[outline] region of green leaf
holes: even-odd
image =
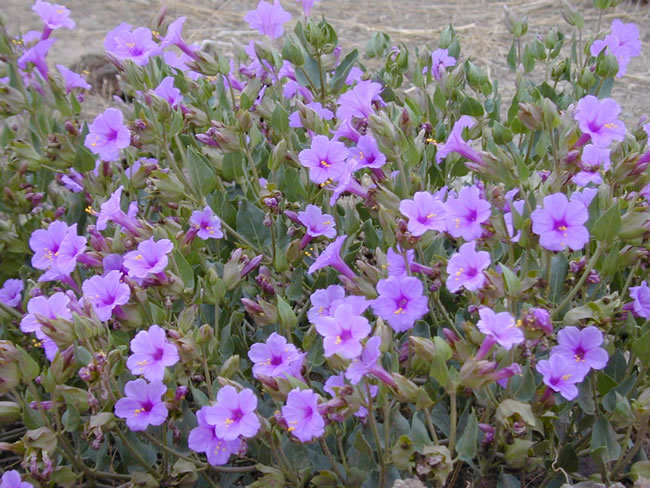
[[[331,82],[332,87],[331,91],[334,93],[338,93],[343,86],[351,69],[358,58],[359,53],[357,49],[354,49],[344,57],[337,67]]]
[[[198,153],[195,149],[190,147],[186,152],[190,175],[195,188],[199,190],[201,195],[204,196],[208,194],[216,188],[217,182],[216,176],[207,159],[203,155]]]
[[[568,260],[564,254],[558,254],[552,257],[551,262],[550,291],[550,300],[556,304],[564,297],[564,286],[568,270]]]
[[[194,273],[192,267],[185,258],[180,252],[176,250],[173,254],[174,260],[175,263],[180,276],[183,281],[185,288],[193,289],[195,285]]]
[[[271,123],[273,129],[277,131],[281,134],[286,134],[289,130],[289,126],[288,113],[281,104],[277,104],[272,114]]]
[[[474,459],[478,450],[477,444],[478,434],[478,424],[475,413],[472,411],[471,415],[469,416],[464,430],[462,435],[459,439],[456,448],[459,459],[468,462]]]
[[[391,452],[391,459],[397,468],[404,471],[410,471],[411,467],[410,457],[415,453],[415,448],[410,438],[406,435],[402,435],[393,446]]]
[[[23,381],[27,383],[31,381],[39,375],[40,369],[38,363],[24,350],[20,346],[16,345],[16,348],[18,352],[18,363]]]
[[[621,218],[618,201],[596,220],[591,230],[592,235],[599,241],[609,244],[615,240],[621,229]]]
[[[237,214],[236,221],[237,231],[258,247],[262,248],[270,244],[271,236],[269,227],[263,224],[265,213],[257,207],[251,204],[246,200],[242,200]]]
[[[73,164],[75,169],[80,172],[92,171],[95,167],[95,157],[86,147],[79,143],[76,148],[75,159]]]
[[[291,306],[279,295],[277,298],[277,307],[280,318],[281,325],[282,325],[284,330],[289,334],[295,326],[297,322],[297,317]]]
[[[468,96],[466,96],[461,103],[460,109],[460,113],[464,115],[469,115],[475,117],[479,117],[483,115],[484,111],[483,107],[480,102],[473,98]]]
[[[72,432],[76,431],[79,426],[81,422],[80,416],[78,411],[72,403],[66,402],[66,410],[63,415],[61,419],[64,427],[67,432]]]
[[[616,440],[616,434],[607,418],[603,414],[596,419],[593,427],[590,445],[590,450],[592,454],[599,452],[605,462],[617,461],[621,454],[621,447]]]
[[[500,265],[504,279],[507,290],[511,296],[517,295],[521,290],[521,281],[514,272],[504,265],[502,264]]]
[[[502,471],[499,476],[497,483],[497,488],[521,488],[521,483],[519,479],[515,476],[511,474],[508,474]]]
[[[647,366],[650,360],[650,354],[647,352],[650,351],[650,327],[644,334],[632,343],[631,349],[634,354],[640,359],[643,364]]]

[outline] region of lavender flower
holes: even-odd
[[[638,315],[645,318],[650,318],[650,286],[649,288],[645,279],[641,284],[641,285],[629,288],[630,297],[634,300],[633,305],[634,312]]]
[[[373,336],[367,340],[365,345],[360,355],[351,361],[345,372],[345,377],[353,384],[358,384],[365,375],[372,375],[384,382],[386,384],[394,387],[395,383],[391,376],[381,365],[379,361],[381,354],[380,348],[382,339],[378,336]]]
[[[308,312],[308,318],[311,323],[315,323],[318,318],[324,316],[331,316],[336,304],[345,297],[345,289],[339,285],[331,285],[324,289],[315,290],[310,297],[310,301],[312,306]]]
[[[152,236],[151,238],[139,244],[137,251],[131,251],[124,256],[124,265],[128,270],[128,276],[138,278],[145,278],[150,274],[156,274],[164,271],[168,264],[168,259],[167,255],[174,247],[171,241],[167,239],[162,239],[156,242]]]
[[[622,141],[626,132],[626,128],[623,122],[617,118],[621,110],[619,105],[615,100],[608,98],[601,100],[592,95],[588,95],[578,101],[577,108],[573,117],[578,123],[580,130],[586,135],[590,136],[593,144],[602,147],[607,147],[613,140]]]
[[[194,70],[191,70],[187,63],[192,62],[194,58],[183,53],[179,57],[179,55],[172,51],[165,51],[163,54],[163,59],[166,65],[170,67],[174,68],[186,74],[186,76],[193,80],[199,79],[202,75]]]
[[[130,347],[133,354],[127,359],[127,366],[133,375],[142,375],[148,380],[152,382],[159,382],[163,380],[165,368],[175,365],[179,359],[179,355],[176,346],[167,340],[165,330],[159,326],[154,324],[146,331],[141,331],[131,340]]]
[[[144,431],[150,425],[158,426],[165,422],[168,415],[167,408],[162,400],[162,396],[167,392],[167,387],[159,381],[150,383],[143,379],[139,379],[126,383],[124,390],[126,397],[118,400],[115,405],[115,416],[126,419],[127,426],[133,431]]]
[[[61,74],[63,78],[66,94],[69,94],[74,88],[78,88],[86,90],[90,90],[92,87],[87,82],[83,76],[75,72],[60,64],[55,65]]]
[[[47,320],[55,320],[60,319],[71,320],[72,316],[68,306],[70,300],[63,292],[58,292],[49,297],[41,296],[31,298],[27,305],[27,313],[22,319],[20,325],[20,329],[25,333],[40,331],[42,326],[37,317],[37,315],[41,316]]]
[[[474,186],[461,188],[457,198],[449,198],[445,204],[445,208],[447,220],[447,231],[455,238],[461,237],[468,241],[480,238],[483,232],[481,225],[489,219],[491,206],[486,200],[481,199],[479,187]]]
[[[382,85],[378,83],[368,80],[360,82],[354,87],[340,96],[337,103],[339,107],[336,114],[338,120],[352,120],[353,117],[364,119],[373,113],[373,101],[383,106],[385,104],[380,95],[383,90]]]
[[[607,353],[603,348],[599,347],[603,341],[603,335],[601,331],[593,326],[589,326],[581,330],[572,326],[564,328],[558,332],[558,345],[551,350],[551,355],[561,355],[573,362],[576,376],[579,376],[577,370],[584,371],[583,378],[592,368],[598,370],[603,369],[607,364],[609,357]]]
[[[316,2],[321,1],[319,0],[296,0],[302,4],[305,17],[309,17],[310,15],[311,9],[315,3]]]
[[[442,161],[450,152],[455,152],[472,161],[480,165],[484,164],[481,156],[477,151],[470,147],[466,141],[462,138],[462,133],[465,128],[472,128],[477,123],[471,116],[463,115],[456,121],[448,138],[444,144],[438,146],[436,156],[436,161],[439,165]]]
[[[537,362],[536,369],[539,373],[543,375],[543,380],[546,385],[554,391],[559,392],[565,399],[572,400],[576,398],[578,394],[578,390],[576,384],[581,382],[584,378],[580,370],[576,370],[574,361],[571,361],[562,355],[551,355],[548,360],[541,360]]]
[[[124,125],[122,112],[113,108],[109,108],[95,118],[89,127],[89,132],[85,139],[84,144],[92,153],[98,155],[103,161],[117,161],[120,156],[120,150],[129,146],[131,138],[130,130]]]
[[[29,63],[33,64],[44,80],[48,80],[48,68],[46,58],[49,50],[56,39],[54,38],[50,38],[45,40],[41,40],[22,54],[17,61],[18,67],[22,70],[26,70],[28,62]]]
[[[332,120],[334,116],[333,112],[328,109],[323,107],[320,102],[310,102],[304,106],[316,113],[322,120]],[[289,126],[295,128],[299,128],[303,127],[300,117],[300,111],[295,111],[289,115]],[[285,86],[285,97],[291,99],[298,87],[293,84],[298,84],[293,80],[289,80]],[[290,96],[287,96],[286,90],[288,90]]]
[[[194,45],[188,45],[182,36],[182,30],[187,17],[180,17],[175,20],[169,25],[165,36],[161,41],[160,48],[165,48],[171,45],[174,45],[180,49],[188,61],[197,59],[196,52],[198,48]]]
[[[336,240],[329,244],[325,250],[320,254],[309,268],[308,273],[313,275],[314,272],[327,266],[331,266],[349,279],[355,279],[357,276],[347,264],[343,260],[340,255],[342,247],[348,235],[338,236]]]
[[[380,296],[371,303],[376,314],[388,322],[392,329],[398,332],[403,332],[413,327],[415,322],[428,312],[428,302],[427,297],[423,296],[423,288],[421,282],[416,278],[406,276],[401,278],[391,277],[381,280],[377,284],[377,291]]]
[[[314,238],[321,236],[332,238],[336,236],[336,224],[333,216],[329,214],[324,214],[320,208],[314,205],[308,204],[304,211],[298,213],[297,218],[300,223],[306,227],[306,232],[301,242],[301,250]]]
[[[598,169],[608,170],[611,164],[610,157],[610,150],[607,148],[600,147],[593,144],[589,144],[584,146],[581,159],[578,164],[581,169],[572,179],[572,182],[579,186],[586,186],[591,183],[598,185],[602,183],[602,179]]]
[[[535,210],[531,215],[533,233],[540,235],[540,245],[549,251],[563,251],[567,246],[574,250],[581,250],[589,240],[589,232],[583,224],[588,220],[589,215],[586,206],[581,202],[569,201],[563,193],[555,193],[544,198],[543,208]]]
[[[526,319],[525,317],[524,322],[531,331],[539,330],[548,335],[553,334],[553,325],[551,321],[549,311],[545,309],[536,307],[532,307],[527,310]]]
[[[19,472],[15,470],[9,470],[5,472],[0,480],[0,488],[33,488],[32,484],[27,482],[23,482]]]
[[[106,321],[110,319],[114,308],[127,303],[130,297],[130,287],[121,281],[122,275],[120,271],[115,270],[108,273],[104,276],[94,276],[84,281],[82,288],[84,295],[84,300],[90,303],[98,317],[102,321]]]
[[[180,90],[174,86],[174,78],[170,76],[166,76],[162,81],[154,90],[154,94],[165,100],[169,103],[171,107],[175,109],[182,102],[183,98]]]
[[[192,214],[189,220],[193,227],[198,231],[197,233],[198,237],[204,240],[211,238],[220,239],[224,235],[221,229],[221,220],[215,215],[210,206],[206,205],[202,211],[197,210],[192,212]]]
[[[312,139],[311,148],[302,150],[299,154],[299,159],[301,164],[310,170],[310,180],[316,184],[323,185],[333,181],[337,181],[341,176],[345,168],[345,162],[348,156],[348,150],[344,144],[340,142],[328,139],[326,136],[318,135]]]
[[[70,12],[65,6],[57,4],[52,4],[41,0],[37,0],[35,4],[32,6],[32,10],[40,16],[46,27],[49,31],[65,27],[69,29],[74,29],[76,24],[73,20],[69,18]],[[47,35],[43,34],[43,39],[47,39]]]
[[[386,157],[378,148],[377,142],[373,136],[369,134],[366,134],[359,137],[356,147],[350,150],[350,156],[356,160],[359,168],[370,168],[377,169],[382,167],[386,162]]]
[[[345,379],[343,374],[339,374],[328,377],[323,387],[323,390],[328,393],[334,398],[338,398],[338,390],[345,386]],[[368,412],[367,408],[362,405],[354,412],[354,416],[362,419],[367,417]],[[371,398],[375,398],[378,392],[378,387],[375,385],[369,385]],[[367,393],[364,392],[363,397],[364,402],[366,403],[371,399],[367,398]]]
[[[121,195],[124,188],[121,184],[111,195],[109,199],[101,205],[99,215],[90,208],[86,211],[98,217],[96,225],[97,230],[101,231],[105,230],[109,221],[112,221],[122,226],[132,234],[138,236],[139,223],[134,218],[131,205],[129,205],[129,213],[125,213],[121,208]],[[137,202],[135,209],[137,213]]]
[[[215,432],[215,427],[207,421],[206,416],[210,407],[204,406],[196,414],[198,426],[191,430],[188,437],[188,447],[196,452],[201,452],[206,454],[209,463],[214,466],[226,464],[231,455],[237,453],[241,450],[243,443],[242,439],[236,439],[228,441],[222,439],[217,436]]]
[[[282,414],[287,423],[289,431],[302,442],[309,442],[314,438],[318,438],[324,434],[325,422],[318,409],[318,402],[319,396],[312,390],[301,390],[295,387],[288,395],[285,406],[281,407]]]
[[[625,24],[619,19],[614,19],[611,28],[611,33],[606,36],[604,40],[595,40],[592,44],[590,50],[592,56],[597,57],[605,48],[609,54],[611,54],[616,57],[619,67],[617,75],[618,78],[622,77],[626,72],[627,65],[632,57],[640,56],[641,50],[641,42],[637,26],[633,23]]]
[[[247,438],[254,437],[260,428],[260,423],[255,411],[257,404],[257,398],[251,389],[245,389],[239,392],[232,386],[228,385],[221,388],[217,395],[217,404],[206,409],[205,420],[210,424],[215,426],[215,434],[222,439],[228,441],[236,439],[240,436]]]
[[[446,212],[444,204],[437,198],[428,192],[416,192],[412,201],[407,199],[401,201],[399,209],[401,213],[409,219],[408,226],[409,232],[414,236],[419,237],[429,230],[435,230],[443,233],[447,228],[446,221]]]
[[[358,356],[362,352],[361,340],[368,336],[371,330],[369,323],[365,318],[357,314],[351,305],[341,304],[334,311],[334,317],[329,317],[325,316],[316,318],[315,323],[317,332],[323,337],[324,354],[326,358],[335,354],[348,359],[352,359]]]
[[[35,268],[48,271],[38,281],[50,281],[58,279],[63,276],[69,276],[76,266],[77,258],[86,248],[86,238],[77,235],[77,223],[69,227],[65,222],[54,221],[46,229],[39,229],[33,232],[29,241],[30,248],[35,252],[31,262]]]
[[[449,261],[446,269],[448,276],[446,283],[447,288],[452,292],[456,292],[462,287],[469,291],[476,291],[483,287],[486,279],[483,271],[488,268],[491,262],[490,256],[488,252],[475,250],[475,242],[470,242],[462,245],[457,253],[452,256]]]
[[[22,297],[22,292],[24,288],[24,284],[22,280],[18,279],[9,279],[4,282],[0,291],[0,302],[4,304],[9,307],[17,307],[20,305]]]
[[[455,57],[449,56],[448,49],[437,49],[433,51],[431,56],[432,60],[431,73],[435,80],[439,81],[446,67],[450,67],[455,65],[457,61]],[[422,71],[424,75],[427,71],[426,66]]]
[[[301,370],[303,361],[305,354],[300,352],[294,345],[287,342],[286,338],[274,332],[269,337],[265,343],[256,343],[251,346],[248,353],[248,357],[254,364],[252,369],[254,377],[264,376],[273,378],[276,377],[286,378],[292,376],[301,379]]]
[[[481,307],[479,310],[480,319],[477,324],[478,329],[490,339],[488,342],[492,344],[497,343],[507,350],[511,349],[513,345],[521,344],[524,340],[524,334],[517,325],[514,318],[507,312],[496,313],[491,309],[487,307]],[[490,348],[487,345],[485,352]]]
[[[259,1],[257,9],[250,11],[244,16],[244,20],[248,23],[251,28],[258,30],[261,35],[266,35],[272,39],[276,39],[282,36],[284,31],[283,24],[291,20],[291,15],[283,9],[278,0],[274,0],[273,5],[265,1]]]
[[[120,60],[130,60],[141,67],[147,64],[150,57],[160,54],[160,48],[152,38],[152,33],[150,29],[143,27],[139,27],[132,31],[130,25],[126,23],[122,23],[108,33],[104,42],[105,51]]]

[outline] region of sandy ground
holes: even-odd
[[[429,0],[323,0],[314,7],[314,15],[324,15],[337,30],[344,47],[364,47],[373,32],[380,31],[387,32],[395,43],[404,42],[409,46],[424,45],[434,47],[441,29],[451,23],[460,35],[463,57],[471,57],[474,62],[485,67],[493,79],[499,79],[506,100],[514,78],[505,61],[512,39],[504,26],[504,5],[515,13],[529,17],[529,37],[545,34],[552,25],[558,25],[568,37],[572,29],[562,20],[559,0],[522,0],[504,1],[482,0],[462,0],[441,2]],[[187,16],[186,37],[194,42],[212,38],[226,52],[231,52],[233,40],[243,43],[258,36],[243,20],[244,13],[256,6],[258,0],[58,0],[70,9],[78,27],[72,31],[63,29],[56,32],[57,41],[52,50],[51,61],[71,65],[84,53],[103,53],[103,41],[106,33],[121,22],[149,26],[163,6],[167,7],[170,16]],[[630,62],[627,75],[615,85],[613,95],[624,108],[627,120],[634,121],[650,111],[650,6],[627,0],[602,17],[602,30],[607,29],[613,18],[620,18],[625,22],[635,22],[639,27],[643,44],[643,54]],[[1,0],[0,9],[11,32],[16,33],[40,27],[39,19],[31,10],[32,0]],[[572,0],[585,15],[586,37],[596,29],[598,13],[590,0]],[[282,5],[296,17],[301,14],[300,4],[295,0],[282,0]]]

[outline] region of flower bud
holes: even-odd
[[[300,45],[298,41],[295,37],[291,35],[292,36],[285,36],[284,43],[282,49],[282,55],[283,59],[289,61],[297,67],[303,66],[305,61],[303,50]]]
[[[199,345],[207,344],[214,339],[214,331],[213,327],[208,324],[203,324],[199,329],[197,341]]]
[[[233,355],[228,358],[222,366],[219,373],[219,376],[227,378],[231,378],[235,376],[239,372],[240,368],[240,359],[239,355]]]
[[[417,399],[418,393],[418,389],[417,385],[410,380],[405,377],[401,375],[396,373],[392,373],[392,378],[396,385],[396,390],[397,396],[400,401],[408,403],[415,403]]]
[[[20,405],[15,402],[9,401],[0,401],[0,425],[10,424],[21,418],[21,410]],[[0,389],[2,386],[0,383]]]
[[[619,65],[617,60],[615,56],[610,54],[606,54],[606,50],[605,53],[598,56],[596,67],[596,74],[602,78],[606,79],[609,78],[613,78],[619,71]]]
[[[561,0],[562,6],[562,15],[565,21],[569,24],[579,29],[584,29],[584,19],[581,13],[575,8],[569,4],[567,0]]]

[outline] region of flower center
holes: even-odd
[[[576,362],[585,362],[585,358],[586,352],[582,347],[578,347],[574,352],[574,357]]]
[[[323,160],[321,160],[319,164],[320,164],[321,167],[327,168],[331,166],[327,161]]]
[[[270,364],[273,366],[277,366],[281,364],[282,364],[283,361],[282,356],[272,356],[270,360]]]

